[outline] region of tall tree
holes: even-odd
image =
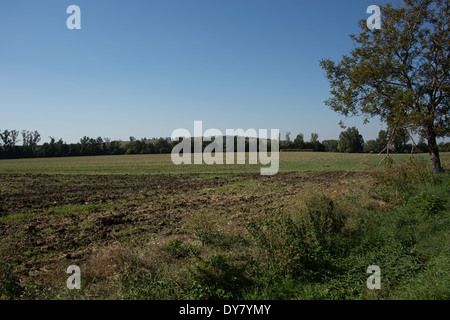
[[[406,152],[406,148],[407,144],[410,139],[409,135],[406,129],[401,127],[397,127],[392,129],[388,127],[389,137],[391,140],[392,138],[392,143],[396,152],[403,153],[401,152]]]
[[[323,140],[322,143],[324,147],[325,151],[330,152],[338,152],[338,140]]]
[[[311,137],[310,141],[312,144],[316,144],[318,141],[318,137],[319,137],[318,133],[311,133]]]
[[[286,132],[285,138],[286,136],[286,142],[289,143],[290,143],[291,140],[290,139],[291,132]]]
[[[17,130],[13,130],[9,131],[10,130],[5,130],[2,132],[0,132],[0,138],[3,142],[4,147],[9,148],[11,148],[15,146],[18,141],[18,137],[19,133]]]
[[[294,147],[300,149],[304,148],[304,135],[301,133],[299,133],[294,140]]]
[[[376,150],[374,151],[380,152],[384,149],[389,141],[389,137],[387,131],[383,130],[380,130],[377,138],[375,141],[376,146]]]
[[[338,144],[338,148],[340,152],[356,153],[363,152],[364,142],[362,135],[360,135],[358,130],[356,127],[352,127],[347,129],[347,130],[340,133]]]
[[[449,19],[450,0],[404,0],[403,8],[395,8],[389,4],[381,6],[382,16],[382,24],[381,29],[368,30],[365,19],[360,21],[361,31],[359,35],[349,35],[355,41],[355,48],[337,63],[327,59],[321,60],[320,65],[326,71],[330,84],[332,97],[325,102],[331,109],[344,115],[364,115],[366,120],[377,115],[391,127],[406,127],[416,133],[423,132],[427,137],[433,173],[442,172],[436,137],[450,136],[449,105],[450,86],[449,77],[450,54]]]

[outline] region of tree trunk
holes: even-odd
[[[443,172],[440,161],[438,146],[436,140],[436,135],[433,129],[434,128],[428,128],[427,132],[428,140],[429,151],[431,159],[431,168],[434,174],[435,173],[441,173]]]

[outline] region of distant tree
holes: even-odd
[[[159,153],[170,153],[171,149],[170,147],[169,140],[162,138],[160,138],[154,142],[154,147],[156,152]]]
[[[291,149],[294,145],[294,144],[291,140],[290,135],[291,137],[291,132],[286,132],[285,136],[285,140],[281,142],[280,147],[282,149]]]
[[[19,135],[19,131],[15,130],[11,130],[11,142],[13,147],[17,145],[15,144],[19,141],[18,137]]]
[[[286,140],[289,144],[290,141],[290,138],[291,132],[286,132],[285,138],[286,136]]]
[[[34,156],[34,154],[37,148],[37,144],[40,140],[40,134],[36,131],[32,132],[24,130],[23,129],[21,133],[22,135],[22,142],[21,155],[25,157],[30,157]]]
[[[134,138],[135,137],[130,137],[130,141],[125,145],[126,152],[124,153],[129,154],[140,154],[142,148],[141,141]]]
[[[293,142],[293,147],[297,149],[303,149],[304,147],[304,135],[301,133],[299,133],[296,137]]]
[[[428,145],[425,141],[424,137],[420,136],[418,143],[417,142],[416,147],[417,151],[422,152],[429,152],[429,148]]]
[[[340,152],[355,153],[363,152],[364,141],[362,135],[360,135],[358,130],[356,127],[353,127],[349,128],[345,131],[341,132],[339,137],[338,148]]]
[[[317,133],[311,133],[311,135],[310,142],[313,144],[315,144],[320,141],[318,141],[319,134]]]
[[[148,147],[149,153],[153,153],[151,154],[157,153],[157,151],[153,140],[153,142],[148,143]],[[173,146],[172,148],[172,144],[170,147],[170,150],[172,150]]]
[[[378,134],[378,136],[376,140],[375,139],[376,145],[376,150],[373,151],[380,152],[386,147],[386,146],[389,141],[389,139],[388,132],[385,130],[380,130]]]
[[[12,131],[6,130],[5,130],[1,133],[0,134],[0,138],[2,141],[4,146],[7,147],[14,147],[18,141],[19,132],[15,130],[10,130]]]
[[[407,144],[410,139],[408,131],[404,128],[400,127],[395,127],[397,128],[388,128],[388,133],[389,139],[392,139],[392,143],[396,152],[401,153],[403,153],[408,152],[407,148]]]
[[[11,142],[10,135],[11,135],[9,130],[5,130],[2,132],[0,132],[0,138],[2,142],[3,146],[8,147],[6,146],[10,146],[12,144]]]
[[[68,147],[66,143],[61,139],[59,139],[55,144],[55,156],[61,157],[63,156],[67,156],[68,154]]]
[[[389,140],[389,136],[386,130],[380,130],[378,134],[378,135],[377,139],[367,141],[364,146],[364,152],[374,152],[378,153],[382,151],[383,151],[384,147],[385,149]]]
[[[323,140],[322,143],[326,152],[337,152],[339,151],[338,146],[338,140]]]
[[[318,140],[319,136],[319,134],[317,133],[311,133],[311,136],[309,144],[311,146],[307,149],[312,149],[315,151],[325,151],[325,146]]]
[[[450,152],[450,142],[442,142],[441,143],[440,142],[438,146],[440,151],[441,152]]]
[[[23,146],[25,147],[29,147],[35,149],[37,145],[40,140],[40,134],[36,131],[32,132],[24,130],[22,132],[22,138]]]
[[[47,156],[52,157],[56,156],[56,140],[55,138],[50,136],[50,142],[48,144],[47,152]]]
[[[80,139],[80,152],[82,155],[86,155],[88,150],[88,146],[90,138],[86,136],[84,136],[84,137]]]
[[[377,148],[377,145],[376,140],[370,140],[366,141],[363,147],[363,152],[366,153],[372,152],[376,152]]]
[[[115,155],[121,154],[125,153],[125,151],[122,147],[120,142],[118,141],[111,141],[109,146],[108,153],[108,154]]]

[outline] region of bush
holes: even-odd
[[[11,266],[2,264],[0,267],[0,300],[5,298],[9,300],[19,299],[23,292],[23,287],[19,284],[20,280],[14,274]]]
[[[218,215],[213,213],[203,212],[197,212],[190,216],[188,221],[184,226],[188,233],[192,233],[196,239],[204,246],[210,246],[222,249],[230,249],[241,245],[246,244],[246,240],[240,235],[241,231],[240,228],[226,222],[224,217]]]
[[[183,242],[179,239],[175,239],[170,241],[169,242],[169,243],[165,245],[164,249],[170,254],[175,257],[178,258],[183,258],[187,257],[195,250],[192,246],[183,244]]]
[[[417,158],[411,157],[397,164],[390,158],[385,159],[383,169],[374,169],[370,172],[376,181],[374,192],[385,201],[397,203],[404,203],[405,200],[416,191],[419,186],[430,185],[437,183],[438,178],[434,176],[427,163],[424,158]]]
[[[439,196],[426,194],[423,190],[420,194],[414,196],[409,199],[409,203],[413,205],[419,209],[422,213],[428,216],[437,214],[441,212],[445,209],[446,200],[440,198]]]
[[[122,273],[121,282],[121,288],[119,296],[120,299],[126,299],[137,300],[146,299],[153,300],[177,298],[177,286],[167,277],[165,275],[164,265],[158,263],[145,261],[135,256],[130,256],[128,261]]]
[[[266,257],[268,266],[275,272],[293,276],[305,275],[316,277],[317,275],[314,271],[328,267],[338,246],[339,239],[345,225],[345,216],[341,214],[332,200],[324,195],[315,194],[305,200],[304,206],[299,208],[300,212],[295,212],[291,214],[284,212],[278,212],[274,215],[253,220],[248,226],[248,230],[260,250]]]
[[[252,283],[246,275],[247,264],[237,261],[233,261],[223,254],[212,254],[204,259],[197,257],[198,260],[196,264],[195,269],[191,272],[194,279],[193,284],[198,295],[195,299],[237,299],[241,298],[241,291]]]

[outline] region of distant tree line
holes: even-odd
[[[178,144],[180,140],[171,140],[171,138],[158,138],[146,139],[148,138],[137,139],[131,136],[127,142],[100,137],[92,138],[85,136],[77,143],[72,143],[68,144],[61,139],[50,137],[50,141],[39,145],[41,137],[37,131],[32,132],[26,131],[22,131],[22,138],[19,137],[19,132],[15,130],[5,130],[0,132],[0,159],[15,158],[50,157],[81,156],[108,155],[137,154],[166,154],[171,152],[174,146]],[[245,151],[249,151],[249,147],[251,143],[250,138],[245,138],[244,143]],[[234,150],[237,151],[238,141],[238,137],[234,137]],[[209,141],[202,141],[202,150],[212,142]],[[191,152],[194,152],[194,141],[191,142]],[[225,138],[224,140],[223,150],[226,151]],[[255,139],[256,145],[259,146],[259,139]],[[270,150],[270,139],[268,142],[268,150]]]
[[[130,136],[130,141],[126,142],[99,137],[93,138],[85,136],[77,143],[72,143],[68,144],[61,139],[58,140],[53,137],[49,137],[51,141],[38,145],[41,135],[36,131],[32,132],[26,131],[22,131],[22,138],[19,137],[19,132],[15,130],[5,130],[0,132],[0,158],[18,158],[41,157],[87,156],[100,155],[142,154],[159,153],[170,153],[171,149],[176,143],[168,138],[153,139],[149,140],[145,138],[138,140]]]
[[[69,156],[119,155],[124,154],[165,154],[170,153],[174,146],[178,144],[180,140],[172,140],[168,138],[137,139],[132,136],[127,142],[102,137],[92,138],[85,136],[77,143],[67,143],[60,139],[49,137],[51,141],[40,144],[41,136],[37,131],[0,130],[0,158],[64,157]],[[312,133],[309,141],[305,141],[303,134],[299,133],[293,141],[290,137],[291,133],[287,132],[284,140],[280,140],[280,150],[300,150],[322,152],[371,153],[378,153],[384,150],[389,146],[390,152],[401,153],[407,153],[411,152],[413,145],[410,137],[406,131],[397,130],[395,136],[391,136],[390,130],[380,130],[377,139],[365,142],[355,126],[341,132],[338,140],[324,140],[320,142],[318,133]],[[418,141],[414,143],[414,152],[428,152],[428,145],[422,136]],[[450,152],[450,142],[440,142],[439,147],[440,152]],[[257,138],[244,138],[245,150],[249,151],[252,140],[256,140],[256,145],[260,146]],[[234,136],[234,150],[237,151],[238,138]],[[212,142],[203,141],[202,150]],[[194,152],[194,143],[192,143],[191,152]],[[226,138],[222,149],[226,150],[225,146]],[[270,139],[267,147],[270,151]]]
[[[390,152],[401,153],[409,153],[412,151],[415,153],[425,153],[429,152],[429,148],[424,136],[420,136],[418,141],[413,141],[407,131],[401,127],[394,130],[388,127],[387,130],[380,130],[376,139],[365,141],[356,127],[351,127],[346,130],[341,132],[338,140],[328,140],[318,141],[318,133],[312,133],[309,141],[305,143],[303,134],[299,133],[292,142],[290,137],[291,133],[287,132],[284,140],[280,142],[280,149],[290,150],[305,149],[316,151],[334,152],[355,153],[376,153],[385,152],[388,146]],[[442,142],[438,145],[441,152],[450,152],[450,142]]]

